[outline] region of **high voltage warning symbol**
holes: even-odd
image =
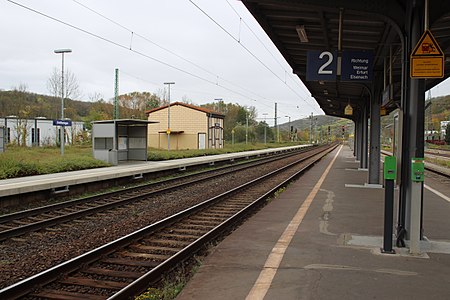
[[[429,30],[426,30],[415,47],[411,55],[410,64],[410,74],[411,78],[442,78],[444,75],[444,55],[440,47],[435,39]]]

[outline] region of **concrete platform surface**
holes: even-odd
[[[290,186],[281,194],[221,242],[213,251],[177,298],[178,300],[227,299],[361,299],[450,299],[450,204],[445,199],[426,189],[424,193],[424,232],[427,239],[422,245],[423,255],[410,256],[407,248],[396,249],[397,255],[381,254],[383,228],[384,190],[379,188],[364,188],[368,173],[360,170],[349,148],[345,145],[340,151],[327,176],[322,175],[340,149],[335,150]],[[450,193],[450,185],[437,182],[432,178],[426,178],[426,184],[448,197]],[[317,183],[322,176],[323,184]],[[347,183],[354,187],[344,187]]]
[[[292,150],[312,146],[310,145],[294,146],[232,153],[171,160],[161,161],[148,161],[140,162],[136,161],[124,162],[116,166],[91,169],[51,174],[24,177],[0,180],[0,197],[20,194],[62,187],[118,178],[132,176],[144,173],[148,173],[174,169],[183,168],[196,165],[209,164],[230,160],[237,160],[242,158],[259,156],[274,153]]]

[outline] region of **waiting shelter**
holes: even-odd
[[[147,138],[148,124],[155,122],[145,120],[127,119],[118,119],[116,120],[105,120],[93,122],[92,134],[93,148],[93,154],[94,158],[107,162],[113,165],[117,165],[121,161],[128,161],[132,160],[137,161],[147,161]]]

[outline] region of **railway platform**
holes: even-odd
[[[58,192],[68,191],[72,187],[92,183],[123,178],[140,178],[146,174],[154,173],[173,170],[184,170],[193,166],[206,165],[212,165],[228,161],[234,161],[283,152],[291,151],[297,149],[312,146],[310,145],[299,145],[299,146],[265,149],[261,150],[240,152],[180,159],[161,161],[148,161],[144,162],[132,161],[122,163],[117,166],[59,173],[16,178],[0,180],[0,202],[3,197],[13,196],[17,197],[22,194],[33,193],[52,190]]]
[[[336,149],[274,199],[222,241],[205,260],[176,300],[201,299],[362,299],[422,299],[429,296],[435,299],[448,299],[450,292],[450,220],[450,185],[431,176],[425,178],[423,224],[425,240],[421,243],[422,255],[409,255],[408,248],[394,248],[397,254],[382,254],[380,250],[382,246],[384,202],[384,189],[366,186],[367,171],[361,170],[347,145]]]

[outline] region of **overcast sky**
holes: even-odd
[[[106,101],[114,97],[114,68],[120,69],[119,94],[135,91],[163,92],[165,82],[176,82],[171,88],[171,102],[180,101],[185,97],[197,104],[211,102],[217,99],[246,106],[256,106],[259,118],[274,118],[274,102],[278,103],[280,123],[286,123],[288,114],[293,120],[305,117],[312,112],[316,114],[324,114],[309,93],[258,24],[240,1],[232,0],[169,0],[129,1],[105,0],[19,0],[15,2],[83,30],[83,32],[5,0],[0,1],[0,26],[1,30],[0,57],[0,89],[7,91],[24,83],[30,92],[49,94],[46,83],[54,68],[61,69],[61,55],[55,54],[54,49],[69,48],[74,52],[65,55],[65,66],[77,77],[84,100],[89,100],[94,93],[100,93]],[[449,83],[444,83],[432,90],[432,96],[450,94]]]

